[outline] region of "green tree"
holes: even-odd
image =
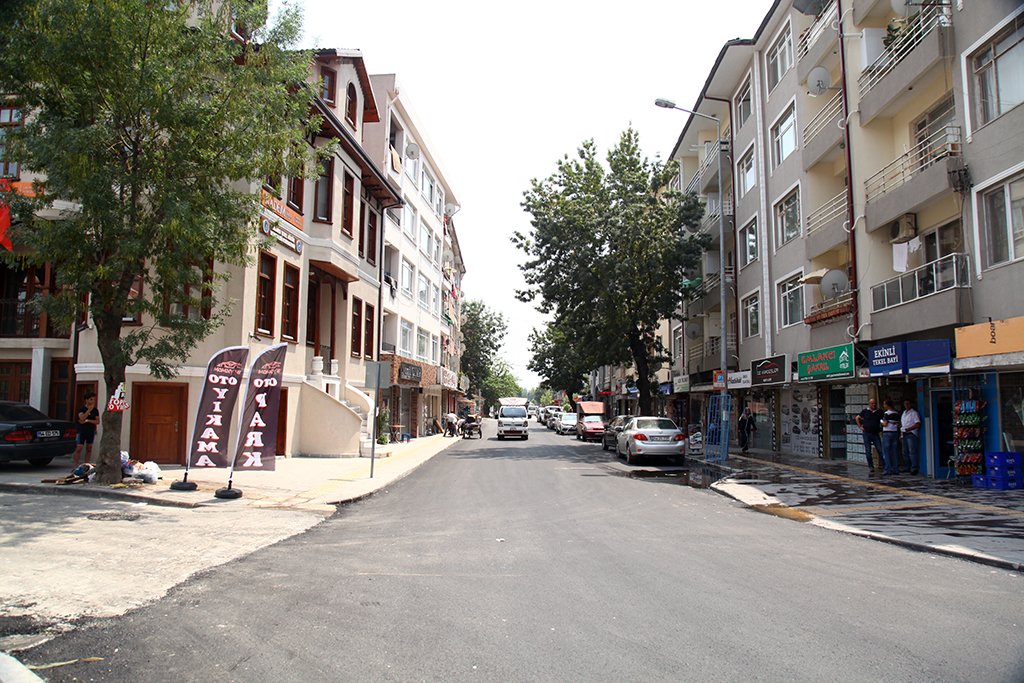
[[[506,397],[519,397],[523,395],[523,391],[513,373],[511,367],[504,359],[495,358],[486,377],[483,381],[481,393],[485,401],[485,413],[489,407],[497,407],[499,398]]]
[[[680,317],[681,286],[686,270],[697,265],[711,238],[691,235],[684,228],[698,225],[704,210],[698,198],[669,187],[678,170],[675,162],[653,162],[641,157],[637,132],[628,128],[607,155],[607,171],[599,162],[593,141],[583,142],[574,159],[567,156],[557,162],[555,173],[543,180],[533,180],[522,207],[533,216],[529,234],[516,233],[512,242],[529,256],[521,266],[527,286],[516,296],[554,315],[554,323],[584,367],[634,364],[641,412],[651,412],[651,365],[664,358],[664,350],[655,333],[661,320]]]
[[[301,13],[288,6],[268,25],[266,0],[227,4],[214,0],[18,0],[0,8],[0,91],[14,93],[23,112],[23,127],[8,130],[9,153],[21,163],[23,172],[42,174],[31,193],[4,193],[16,219],[10,233],[20,250],[10,258],[21,265],[53,263],[61,290],[36,302],[59,324],[70,328],[84,296],[95,327],[108,396],[124,381],[126,366],[145,361],[158,379],[171,377],[200,341],[223,323],[231,307],[215,297],[225,273],[214,272],[212,263],[245,265],[252,257],[260,198],[250,189],[264,178],[312,174],[312,150],[307,139],[320,123],[310,116],[311,92],[305,86],[312,54],[291,49],[301,36]],[[121,412],[103,411],[99,464],[101,482],[120,481]],[[177,303],[216,312],[208,319],[176,315]],[[125,318],[144,321],[142,327],[122,328]]]
[[[481,300],[468,300],[463,307],[464,322],[461,327],[464,349],[461,359],[461,370],[469,378],[471,393],[482,393],[483,383],[491,372],[496,357],[507,331],[507,324],[503,315],[488,308]]]
[[[543,331],[533,330],[529,337],[530,347],[532,355],[527,368],[545,378],[542,385],[555,391],[564,391],[570,396],[581,394],[587,390],[586,376],[592,366],[575,352],[575,348],[570,339],[572,335],[554,324],[549,322]]]

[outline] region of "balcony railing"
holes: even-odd
[[[824,33],[827,29],[831,28],[833,23],[838,21],[837,3],[834,0],[815,20],[809,28],[800,36],[797,47],[798,59],[801,59],[806,56],[811,48]]]
[[[961,147],[960,127],[955,125],[947,125],[939,129],[913,147],[910,151],[898,158],[880,171],[865,181],[866,198],[869,203],[896,189],[942,158],[960,155]]]
[[[807,222],[807,233],[808,235],[828,225],[844,215],[847,209],[847,196],[845,190],[838,195],[830,200],[813,212],[808,215]]]
[[[832,124],[840,114],[842,110],[842,106],[841,93],[837,92],[833,98],[808,122],[803,131],[803,145],[804,147],[828,126]]]
[[[703,297],[719,291],[721,279],[719,272],[715,272],[707,274],[699,289],[698,288],[691,297],[691,301],[697,300]],[[726,266],[726,283],[732,282],[734,278],[733,267]]]
[[[717,158],[715,154],[715,141],[712,140],[705,143],[705,156],[697,172],[695,179],[699,180],[700,177],[711,168],[717,169]],[[719,143],[720,154],[727,154],[729,151],[728,132],[726,131],[726,137]],[[723,160],[723,167],[728,165],[729,161]]]
[[[881,283],[871,287],[873,311],[879,311],[926,297],[950,289],[970,286],[969,257],[963,253],[954,253]]]
[[[848,291],[836,297],[814,305],[808,314],[804,319],[804,323],[810,325],[814,326],[834,321],[835,319],[844,317],[853,312],[853,292]]]
[[[686,194],[698,194],[697,187],[698,187],[701,175],[701,171],[699,169],[692,177],[687,185],[686,190]]]
[[[721,350],[721,338],[717,336],[706,340],[689,340],[687,357],[688,361],[698,361],[707,356],[714,356],[720,354]],[[736,337],[735,333],[727,333],[727,350],[736,350]]]
[[[858,80],[861,100],[917,47],[932,30],[939,26],[951,26],[951,7],[947,3],[927,5],[911,20],[904,27],[876,61],[866,67]]]
[[[23,300],[13,299],[0,300],[0,337],[39,337],[39,314]]]
[[[716,201],[715,203],[707,205],[704,218],[702,219],[700,233],[702,234],[717,231],[719,223],[720,211],[722,204]],[[731,199],[727,199],[724,203],[725,216],[733,216],[733,204]]]

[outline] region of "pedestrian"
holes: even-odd
[[[872,445],[877,451],[881,462],[884,458],[881,437],[882,426],[881,421],[885,413],[878,408],[876,399],[871,398],[868,403],[868,407],[861,411],[855,418],[857,424],[861,430],[869,472],[873,474],[875,469]]]
[[[913,475],[918,475],[919,430],[921,423],[921,417],[914,407],[914,403],[911,399],[907,399],[903,402],[905,408],[901,418],[902,451],[905,462],[906,471]]]
[[[893,400],[886,398],[883,402],[884,409],[881,423],[882,427],[882,456],[885,474],[899,474],[899,447],[900,413],[894,407]]]
[[[96,429],[99,424],[99,413],[96,407],[97,400],[95,392],[89,391],[85,395],[85,404],[78,408],[76,417],[77,443],[74,453],[73,469],[78,466],[80,456],[84,446],[85,452],[84,464],[91,461],[92,450]]]
[[[446,429],[445,436],[455,436],[456,430],[456,424],[458,419],[457,415],[453,412],[449,412],[446,416]]]
[[[752,432],[756,432],[755,418],[751,412],[750,407],[746,406],[738,421],[738,425],[739,444],[743,454],[748,453],[752,436]]]

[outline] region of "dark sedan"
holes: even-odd
[[[44,466],[50,463],[53,458],[74,453],[76,446],[77,430],[71,421],[51,419],[38,410],[24,403],[8,401],[0,401],[0,462],[7,462],[17,460],[27,460],[32,466]]]

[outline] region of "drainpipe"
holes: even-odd
[[[853,189],[854,182],[852,160],[852,148],[849,127],[850,117],[847,78],[847,68],[843,21],[844,15],[841,8],[841,1],[837,0],[837,8],[840,18],[837,24],[840,64],[840,89],[841,94],[845,152],[845,159],[847,170],[847,219],[849,227],[848,240],[850,255],[850,276],[853,281],[854,296],[852,298],[852,341],[857,342],[860,333],[859,316],[859,303],[860,291],[857,271],[855,226],[856,218]]]
[[[740,334],[738,275],[739,268],[738,261],[738,236],[735,216],[736,206],[735,177],[734,176],[730,192],[733,205],[732,233],[734,244],[734,259],[733,263],[734,273],[733,290],[734,308],[737,318],[737,328],[736,332],[737,346],[737,371],[740,370],[738,354],[739,350]],[[733,142],[734,136],[733,125],[735,121],[731,100],[705,95],[703,99],[725,103],[729,112],[730,125],[729,130],[730,172],[733,172],[735,159]],[[720,210],[724,213],[724,192],[723,188],[724,178],[720,177],[719,182]],[[727,311],[723,312],[726,334],[726,347],[727,345]],[[726,249],[724,244],[721,249]]]

